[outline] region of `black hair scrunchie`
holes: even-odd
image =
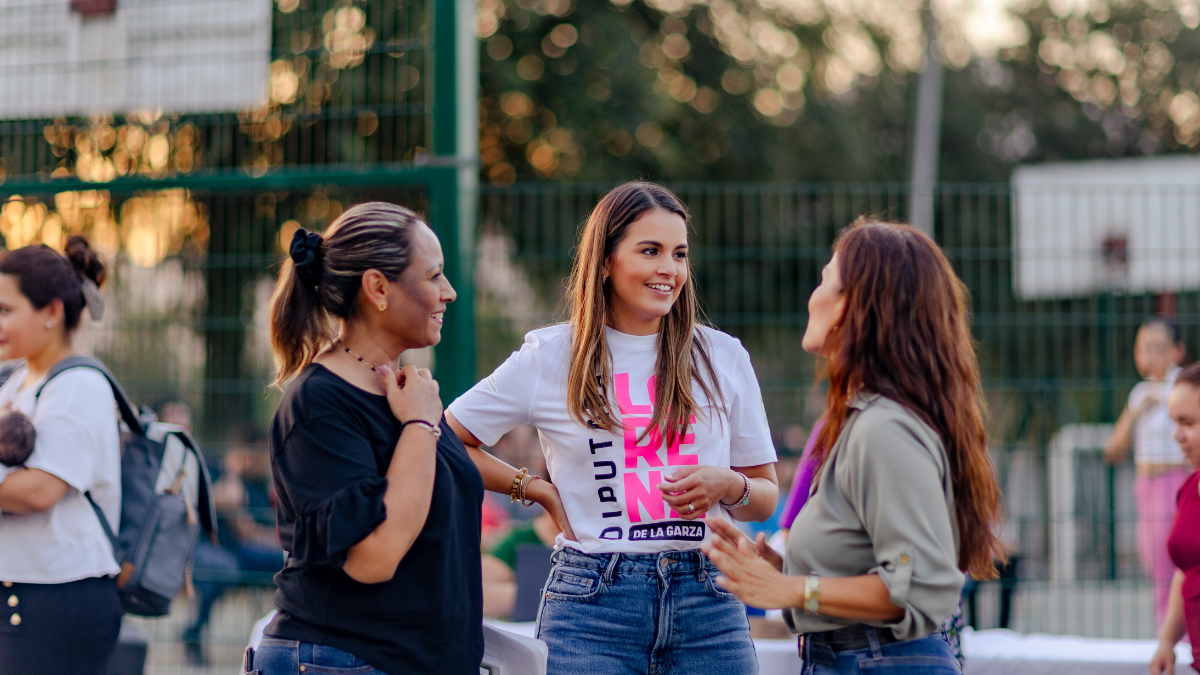
[[[315,232],[310,233],[301,227],[294,234],[289,249],[290,257],[294,264],[296,273],[307,286],[314,287],[319,283],[323,269],[323,263],[320,249],[324,239],[320,234]]]

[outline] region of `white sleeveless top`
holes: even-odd
[[[1170,370],[1162,381],[1144,380],[1133,387],[1128,400],[1128,406],[1131,411],[1137,409],[1147,397],[1152,396],[1159,402],[1137,418],[1133,426],[1133,440],[1135,464],[1176,464],[1182,466],[1186,463],[1181,450],[1173,437],[1175,425],[1167,410],[1167,398],[1181,369],[1177,367]]]

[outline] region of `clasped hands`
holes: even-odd
[[[692,520],[701,518],[722,500],[727,504],[736,502],[744,494],[745,484],[740,475],[732,470],[711,466],[691,466],[679,469],[665,477],[663,483],[657,486],[662,493],[665,503],[685,520]]]

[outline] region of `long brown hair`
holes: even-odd
[[[978,579],[996,578],[994,561],[1007,556],[994,528],[1001,516],[999,492],[988,451],[979,373],[974,342],[969,329],[969,293],[934,240],[908,225],[861,217],[843,232],[834,245],[846,303],[840,323],[827,336],[823,350],[829,381],[827,412],[817,445],[821,462],[826,461],[849,416],[849,399],[859,392],[873,392],[898,402],[917,414],[940,435],[949,461],[959,535],[958,566]]]
[[[629,182],[615,188],[601,198],[583,227],[569,282],[569,319],[572,329],[572,354],[568,378],[567,405],[571,417],[583,425],[589,421],[612,434],[622,430],[622,424],[613,412],[607,385],[612,380],[611,357],[603,328],[612,322],[612,307],[606,293],[603,275],[605,264],[625,237],[630,225],[648,211],[660,208],[678,215],[691,227],[687,210],[674,194],[662,186],[645,182]],[[686,433],[689,418],[701,411],[692,391],[692,383],[698,384],[708,401],[710,410],[720,410],[723,397],[713,368],[705,339],[698,331],[696,293],[689,264],[689,273],[678,298],[662,321],[658,337],[654,411],[647,430],[659,429],[669,445],[677,434]]]

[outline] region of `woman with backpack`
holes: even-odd
[[[687,209],[669,190],[651,183],[631,182],[614,188],[599,201],[584,226],[570,280],[570,322],[529,332],[521,348],[493,373],[451,404],[446,419],[472,453],[489,489],[547,507],[561,529],[538,615],[537,635],[549,645],[549,674],[627,673],[751,675],[759,670],[744,605],[714,582],[715,568],[699,551],[715,522],[765,520],[775,511],[778,496],[774,450],[756,376],[747,351],[736,338],[699,323],[691,269]],[[478,449],[524,423],[538,428],[553,486]]]
[[[110,541],[86,495],[90,495],[115,531],[119,524],[121,499],[119,434],[113,392],[103,374],[90,368],[68,369],[41,387],[52,366],[73,355],[72,339],[85,309],[97,320],[104,309],[98,289],[106,279],[106,267],[83,236],[67,240],[66,257],[41,244],[0,254],[0,360],[24,359],[0,389],[0,407],[22,412],[32,419],[37,433],[34,451],[21,468],[0,467],[0,673],[102,675],[118,637],[122,611],[114,579],[119,570]]]
[[[323,235],[297,230],[278,280],[271,308],[271,340],[277,363],[277,384],[288,383],[271,426],[270,443],[280,541],[287,554],[287,565],[275,578],[277,615],[266,628],[250,669],[262,675],[297,675],[301,672],[406,673],[477,675],[483,654],[480,516],[484,485],[464,446],[444,423],[437,385],[427,370],[398,363],[402,352],[438,343],[444,311],[456,295],[443,273],[443,254],[436,235],[415,213],[393,204],[375,202],[350,207]]]

